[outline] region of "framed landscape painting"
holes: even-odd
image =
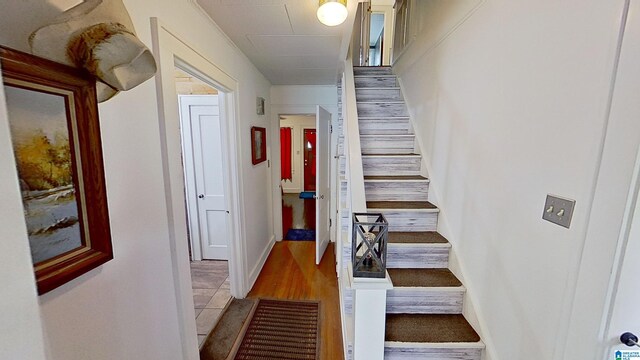
[[[29,242],[39,294],[43,294],[81,275],[113,258],[107,206],[95,86],[95,79],[76,69],[6,48],[0,47],[0,57],[13,150],[15,157]]]

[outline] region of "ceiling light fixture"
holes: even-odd
[[[346,5],[347,0],[319,0],[319,7],[317,11],[317,16],[320,22],[328,26],[336,26],[341,24],[347,19],[348,13]]]

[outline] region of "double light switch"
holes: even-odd
[[[575,204],[575,200],[568,199],[553,195],[547,195],[544,209],[542,217],[543,219],[564,227],[569,228],[574,210]]]

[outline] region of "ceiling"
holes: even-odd
[[[347,53],[357,1],[348,1],[349,16],[344,24],[334,27],[328,27],[319,22],[316,16],[319,0],[194,0],[216,23],[274,85],[319,85],[336,84],[339,71]]]

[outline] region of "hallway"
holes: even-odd
[[[320,265],[315,266],[315,243],[310,241],[282,241],[275,244],[256,282],[247,297],[252,299],[263,298],[282,299],[317,300],[321,301],[321,308],[322,318],[321,322],[320,359],[327,360],[343,359],[342,332],[339,304],[338,283],[335,268],[334,244],[332,242],[327,249]]]
[[[316,213],[316,203],[314,199],[300,199],[298,193],[292,193],[290,194],[283,194],[282,199],[282,217],[283,235],[285,239],[290,229],[306,229],[311,230],[315,229]]]

